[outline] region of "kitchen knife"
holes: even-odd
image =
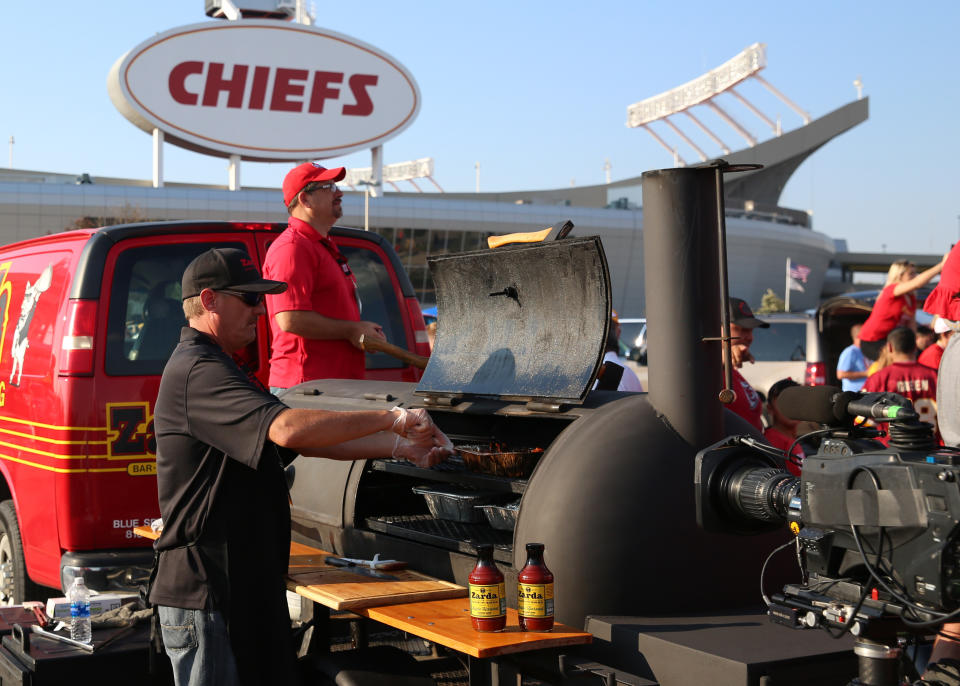
[[[324,561],[326,564],[337,567],[347,568],[349,571],[375,578],[390,580],[396,580],[397,577],[361,566],[342,558],[334,557],[326,557]]]

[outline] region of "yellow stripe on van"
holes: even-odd
[[[0,428],[0,433],[58,445],[107,445],[107,440],[88,441],[84,440],[73,440],[55,439],[14,431],[13,430]]]
[[[127,472],[127,469],[123,467],[113,468],[67,468],[53,467],[18,458],[0,453],[0,460],[4,460],[21,464],[47,471],[64,474],[81,473]]]
[[[0,453],[0,459],[17,463],[47,471],[66,474],[73,473],[84,473],[88,471],[86,468],[77,468],[73,469],[54,467],[36,463]]]
[[[35,422],[27,420],[0,415],[0,421],[7,421],[34,427],[63,431],[107,431],[107,427],[103,426],[97,427],[82,427],[60,426]]]
[[[150,454],[146,453],[117,456],[112,456],[107,453],[95,454],[88,454],[84,451],[73,454],[64,454],[45,451],[22,444],[0,441],[0,446],[16,449],[61,460],[67,460],[87,458],[94,460],[121,460],[132,461],[156,458]],[[61,445],[75,445],[83,447],[104,446],[106,441],[52,441]],[[13,432],[5,432],[33,440],[37,437]],[[0,429],[0,433],[4,433],[4,430]]]
[[[83,459],[89,456],[85,454],[71,455],[65,455],[46,451],[6,442],[0,440],[0,446],[6,447],[52,458],[62,460],[66,460]]]

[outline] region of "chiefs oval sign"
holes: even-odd
[[[421,96],[413,76],[391,56],[357,39],[311,26],[273,21],[244,20],[202,23],[172,29],[143,42],[118,60],[108,76],[108,91],[115,106],[129,120],[146,131],[162,130],[168,142],[196,151],[219,156],[239,155],[247,160],[274,161],[327,158],[373,147],[405,130],[417,116]]]

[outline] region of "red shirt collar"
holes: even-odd
[[[319,240],[324,238],[315,228],[308,223],[300,219],[290,216],[288,224],[289,228],[308,239],[315,240]]]

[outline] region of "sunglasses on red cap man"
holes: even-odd
[[[342,180],[346,175],[345,167],[340,167],[328,169],[314,162],[308,162],[299,165],[290,170],[284,179],[282,187],[285,206],[289,206],[296,196],[310,183],[336,182]]]

